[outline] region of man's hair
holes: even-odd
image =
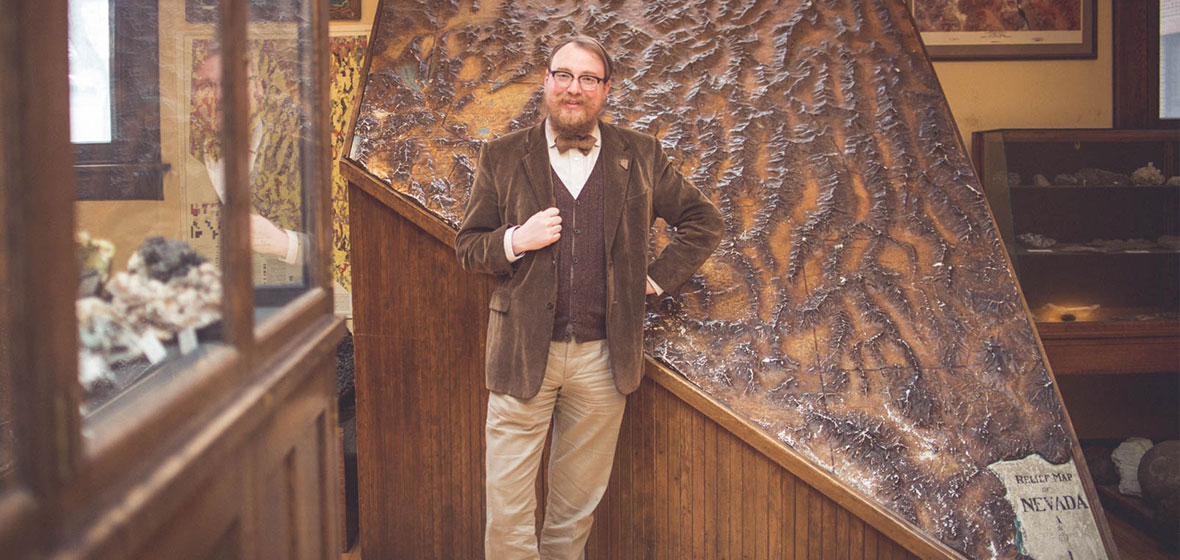
[[[613,61],[603,45],[595,38],[583,35],[578,35],[566,39],[557,44],[550,52],[547,65],[551,71],[554,56],[561,48],[572,43],[585,50],[590,52],[599,58],[603,64],[605,74],[602,80],[609,81],[613,73]]]

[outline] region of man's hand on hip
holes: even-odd
[[[539,249],[556,242],[560,238],[561,224],[562,220],[556,207],[552,207],[534,214],[523,225],[516,229],[512,236],[512,250],[518,255],[528,251]]]

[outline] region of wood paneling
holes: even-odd
[[[588,546],[588,558],[623,559],[744,558],[894,558],[916,557],[890,542],[856,516],[802,481],[745,442],[650,378],[629,399],[610,484],[598,512]],[[878,555],[877,538],[890,543],[886,555]],[[650,437],[635,439],[638,432]]]
[[[461,272],[449,241],[423,229],[423,220],[402,216],[420,210],[346,164],[353,238],[354,301],[361,548],[367,558],[481,558],[483,547],[483,430],[487,399],[483,371],[487,308],[492,288],[492,278]],[[865,522],[866,516],[927,557],[957,557],[952,551],[913,534],[905,525],[874,506],[845,507],[815,487],[817,483],[849,505],[861,500],[810,470],[803,480],[784,465],[810,469],[797,458],[783,458],[784,450],[757,439],[762,432],[740,420],[677,376],[649,361],[649,375],[639,390],[629,396],[610,484],[597,512],[587,557],[600,559],[817,558],[910,558],[915,556]],[[722,425],[716,417],[727,414],[730,424]]]
[[[476,558],[482,554],[483,501],[482,430],[486,399],[483,375],[483,337],[487,315],[469,312],[486,306],[491,284],[485,279],[460,272],[452,250],[361,190],[350,187],[350,220],[353,229],[354,335],[357,384],[357,416],[360,525],[362,549],[374,558]]]

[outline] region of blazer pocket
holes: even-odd
[[[489,309],[500,312],[506,313],[510,310],[511,299],[508,293],[509,292],[496,290],[492,295],[489,304]]]

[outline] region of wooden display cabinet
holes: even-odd
[[[1180,370],[1180,245],[1180,185],[1142,185],[1089,171],[1086,184],[1069,184],[1058,175],[1078,175],[1082,169],[1099,169],[1130,177],[1135,170],[1152,163],[1166,179],[1180,175],[1180,134],[1172,130],[1008,129],[973,133],[973,156],[989,202],[1049,360],[1058,379],[1080,437],[1177,436],[1177,374]],[[1053,240],[1053,245],[1038,247],[1020,237],[1035,233]],[[1136,374],[1133,381],[1122,374]]]
[[[7,558],[69,558],[204,559],[337,558],[335,349],[344,327],[332,314],[328,153],[328,0],[284,2],[293,18],[259,27],[247,1],[219,2],[213,24],[183,21],[184,0],[110,0],[110,9],[74,12],[67,0],[0,3],[0,172],[0,473],[0,556]],[[219,283],[220,297],[206,300],[215,313],[212,333],[187,346],[162,335],[153,342],[162,354],[144,352],[153,365],[133,373],[135,379],[88,407],[81,351],[90,349],[80,333],[79,300],[104,298],[79,291],[79,251],[74,238],[98,203],[109,218],[101,226],[124,251],[119,267],[145,238],[163,234],[174,239],[188,233],[190,193],[200,188],[218,198],[217,234],[207,248],[218,280],[201,280],[202,288]],[[299,173],[270,176],[276,182],[289,181],[306,258],[299,270],[275,282],[260,282],[251,241],[251,140],[255,108],[265,102],[250,99],[258,65],[247,65],[259,29],[267,33],[268,45],[289,44],[287,68],[298,74],[298,103],[283,108],[304,134],[287,141]],[[79,47],[71,33],[76,26],[109,38],[111,62],[107,119],[113,122],[108,152],[119,152],[125,123],[134,134],[144,121],[168,130],[165,135],[140,134],[163,162],[150,168],[163,174],[160,194],[94,197],[112,187],[82,168],[79,143],[71,144],[71,116],[94,117],[71,106],[69,51]],[[198,118],[189,94],[204,85],[220,105],[212,112],[224,193],[213,195],[213,172],[188,173],[188,194],[178,187],[182,166],[193,164],[189,146],[175,141]],[[122,94],[140,87],[121,87],[119,69],[127,58],[148,58],[160,74],[143,74],[155,112],[144,117]],[[227,62],[207,72],[185,65],[210,44]],[[165,37],[181,37],[145,50],[122,36]],[[107,374],[125,363],[100,356]],[[121,14],[132,14],[134,25],[122,25]],[[178,323],[171,335],[196,327]],[[162,298],[144,295],[153,306]],[[123,174],[110,168],[107,179]]]

